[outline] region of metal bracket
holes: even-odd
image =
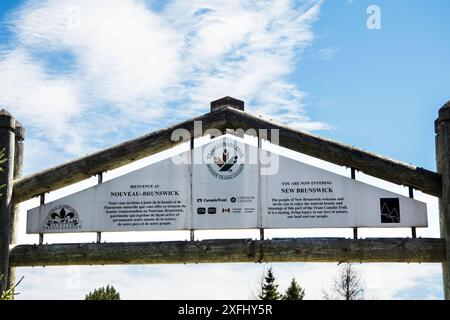
[[[356,170],[354,168],[350,168],[351,170],[351,179],[356,180]],[[353,230],[353,237],[354,239],[358,239],[358,228],[354,227]]]
[[[409,187],[409,197],[412,199],[414,199],[414,189],[413,187]],[[411,227],[412,237],[412,238],[416,238],[417,236],[416,231],[416,227]]]

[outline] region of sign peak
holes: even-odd
[[[228,96],[219,99],[211,102],[211,112],[224,108],[229,107],[244,111],[244,105],[245,105],[244,101]]]

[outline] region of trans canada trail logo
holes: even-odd
[[[380,200],[381,222],[382,223],[400,223],[400,209],[399,198],[381,198]]]
[[[68,230],[81,229],[81,221],[76,210],[70,206],[66,205],[58,205],[50,210],[44,223],[44,230]]]
[[[207,167],[210,173],[215,177],[222,180],[227,180],[232,179],[236,177],[243,171],[244,167],[244,163],[242,163],[244,159],[244,153],[235,142],[229,141],[223,141],[214,145],[213,144],[207,154]]]

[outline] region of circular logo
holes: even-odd
[[[233,203],[235,203],[237,201],[236,197],[231,197],[230,201]]]
[[[206,157],[207,163],[207,167],[210,173],[215,177],[219,179],[226,180],[232,179],[236,177],[243,171],[244,167],[244,153],[239,147],[236,142],[232,141],[222,141],[218,143],[211,145]]]

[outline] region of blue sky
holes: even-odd
[[[309,92],[308,109],[310,116],[332,124],[336,129],[320,133],[326,136],[401,160],[431,169],[435,169],[434,156],[434,131],[433,122],[436,117],[437,111],[449,98],[450,76],[448,72],[450,68],[450,46],[448,35],[450,28],[450,22],[446,17],[450,4],[446,1],[355,1],[350,4],[346,1],[326,1],[322,7],[320,19],[313,26],[317,39],[308,50],[307,57],[298,64],[299,69],[293,76],[303,90]],[[382,14],[382,30],[367,30],[364,18],[367,6],[372,3],[379,4]],[[333,59],[327,61],[319,60],[314,52],[327,47],[338,49]]]
[[[435,170],[434,131],[433,123],[439,109],[450,97],[450,44],[448,33],[450,26],[448,1],[403,0],[367,1],[362,0],[286,1],[230,1],[225,4],[218,1],[167,2],[118,0],[113,7],[104,0],[22,1],[2,0],[0,6],[0,106],[12,112],[27,129],[27,150],[25,172],[31,173],[154,130],[186,118],[208,112],[209,101],[227,95],[246,100],[247,110],[323,136],[429,169]],[[381,30],[368,30],[366,8],[373,3],[381,8]],[[391,293],[392,297],[419,298],[421,290],[413,291],[407,286],[401,293]],[[437,288],[431,296],[442,297]],[[433,281],[440,282],[438,271]]]

